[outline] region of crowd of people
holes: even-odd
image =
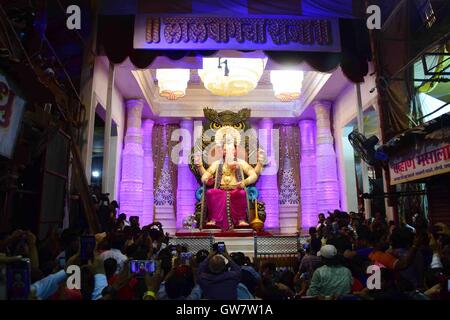
[[[14,274],[2,274],[9,299],[68,300],[193,300],[202,299],[239,300],[258,299],[266,300],[283,299],[338,299],[365,300],[392,299],[437,300],[450,298],[449,290],[450,260],[450,227],[441,223],[430,226],[423,217],[417,217],[412,225],[400,226],[387,222],[382,214],[376,214],[374,218],[368,219],[361,213],[348,213],[337,210],[331,213],[318,215],[318,226],[310,228],[308,240],[299,251],[299,259],[292,269],[280,269],[276,264],[252,259],[240,252],[228,252],[224,244],[216,244],[209,250],[190,252],[188,247],[172,245],[161,224],[157,222],[141,227],[138,219],[127,219],[127,215],[120,213],[118,202],[102,202],[101,198],[94,198],[103,232],[90,236],[86,230],[66,229],[59,232],[51,230],[45,239],[39,241],[31,231],[19,230],[3,235],[0,241],[0,266],[8,269],[26,258],[29,266],[29,278],[18,271]],[[80,271],[80,282],[72,281],[73,266],[78,266]],[[374,271],[379,270],[380,279],[373,278]]]

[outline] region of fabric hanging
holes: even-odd
[[[156,191],[161,179],[162,172],[166,153],[165,150],[166,150],[164,138],[165,137],[164,130],[164,126],[160,125],[155,125],[153,129],[152,137],[153,153],[152,155],[154,164],[154,181],[153,185],[154,191],[154,196],[156,196]]]
[[[307,52],[285,51],[263,51],[267,56],[278,63],[298,63],[305,61],[318,72],[331,72],[341,65],[343,72],[351,82],[363,82],[368,72],[368,60],[370,60],[370,50],[368,32],[363,19],[339,19],[342,52]],[[128,58],[138,68],[146,68],[159,56],[165,56],[172,60],[178,60],[187,56],[197,56],[206,57],[215,54],[217,50],[156,50],[134,49],[133,45],[134,33],[134,23],[135,17],[131,15],[121,16],[113,16],[99,15],[97,51],[101,54],[105,54],[112,63],[120,64]]]
[[[166,131],[165,129],[166,134],[165,141],[167,141],[167,146],[168,166],[169,174],[171,178],[171,183],[173,198],[173,204],[174,214],[176,214],[177,202],[177,198],[178,176],[178,165],[179,155],[172,155],[172,151],[175,145],[179,143],[179,141],[171,141],[172,134],[175,130],[180,129],[178,125],[170,124],[166,126]]]
[[[300,177],[300,152],[299,143],[300,139],[299,128],[296,126],[279,126],[280,135],[279,152],[279,157],[278,184],[278,188],[282,187],[283,183],[283,178],[285,175],[285,171],[286,169],[285,164],[288,160],[290,164],[289,169],[293,171],[292,174],[294,188],[292,188],[296,194],[296,197],[299,197],[301,184]],[[301,209],[300,202],[301,200],[299,198],[298,205],[298,209],[297,213],[298,221],[298,226],[302,226],[300,207]],[[280,194],[283,190],[279,190]]]

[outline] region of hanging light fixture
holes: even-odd
[[[270,73],[270,80],[273,86],[275,97],[284,102],[288,102],[297,99],[300,95],[301,90],[302,86],[303,76],[303,72],[296,70],[272,70]]]
[[[159,92],[160,96],[164,97],[170,100],[175,100],[184,96],[186,91],[187,86],[190,76],[190,69],[156,69],[156,77],[158,81]]]
[[[199,69],[198,73],[206,89],[215,95],[224,96],[242,96],[247,94],[256,87],[261,77],[265,67],[266,59],[260,58],[203,58],[203,69]]]

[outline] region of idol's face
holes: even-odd
[[[237,150],[235,146],[233,145],[225,145],[222,149],[223,155],[225,159],[228,155],[231,155],[234,159],[237,155]]]
[[[235,148],[233,146],[233,149],[230,153],[234,158],[237,154],[237,152]],[[225,149],[225,156],[229,155],[228,154],[228,153]]]

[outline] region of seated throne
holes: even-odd
[[[196,202],[195,214],[199,219],[199,229],[216,229],[227,230],[252,228],[257,231],[263,230],[266,215],[264,202],[258,201],[258,190],[255,185],[264,166],[265,156],[264,151],[258,147],[256,132],[247,131],[250,127],[248,121],[250,114],[250,109],[243,109],[238,112],[227,111],[219,112],[209,108],[204,108],[204,115],[206,120],[203,124],[203,131],[202,138],[195,141],[190,160],[190,168],[201,185],[196,192]]]

